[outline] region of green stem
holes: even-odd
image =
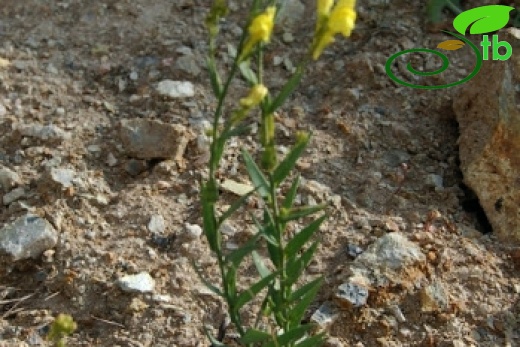
[[[459,14],[463,12],[460,8],[451,1],[450,0],[446,0],[446,5],[453,13],[458,15]]]

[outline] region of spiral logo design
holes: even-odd
[[[404,50],[393,55],[388,59],[385,65],[385,69],[388,76],[397,83],[409,87],[419,89],[428,89],[430,90],[447,88],[455,86],[466,82],[473,78],[479,71],[482,65],[483,59],[481,53],[476,45],[462,35],[460,35],[447,31],[442,31],[461,40],[472,48],[476,56],[476,63],[472,72],[462,80],[443,85],[430,86],[426,85],[416,85],[403,80],[396,76],[392,71],[392,65],[395,59],[405,54],[422,52],[434,54],[442,60],[442,66],[435,71],[425,72],[414,69],[409,61],[407,65],[407,70],[411,73],[418,76],[431,76],[439,74],[445,71],[449,66],[449,61],[445,54],[438,51],[430,49],[422,48]]]

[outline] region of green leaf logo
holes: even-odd
[[[470,30],[470,34],[484,34],[498,30],[504,27],[509,22],[509,12],[513,10],[515,7],[500,5],[489,5],[487,6],[483,6],[471,9],[460,14],[453,20],[453,25],[456,30],[463,35],[465,35],[467,28],[471,26]]]

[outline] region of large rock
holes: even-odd
[[[141,119],[124,120],[121,121],[120,137],[125,150],[129,156],[141,159],[148,159],[159,158],[180,160],[184,153],[187,144],[192,137],[191,133],[186,127],[176,124],[169,124],[155,120]]]
[[[515,88],[520,80],[520,57],[516,53],[520,48],[518,40],[511,35],[502,33],[500,39],[511,43],[514,52],[509,61],[484,61],[480,72],[471,80],[464,85],[460,94],[455,98],[453,106],[459,123],[460,131],[459,143],[461,166],[465,184],[475,192],[496,234],[504,239],[520,241],[520,113],[517,109]]]

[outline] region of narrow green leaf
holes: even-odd
[[[223,284],[227,290],[225,292],[226,298],[228,301],[233,301],[235,300],[237,296],[236,285],[236,268],[232,267],[228,267],[224,273],[223,280]]]
[[[318,246],[318,242],[316,240],[308,249],[304,251],[300,257],[289,259],[286,266],[287,270],[288,277],[286,280],[288,285],[294,284],[299,278],[312,259],[312,257]]]
[[[246,200],[256,191],[252,190],[246,194],[242,196],[233,203],[219,218],[218,223],[220,225],[241,207],[245,204]]]
[[[252,252],[252,257],[256,268],[262,278],[264,278],[270,275],[271,271],[268,269],[260,255],[255,251]]]
[[[244,245],[237,249],[226,255],[226,261],[231,263],[236,268],[238,268],[244,257],[252,253],[257,247],[258,240],[261,234],[257,232],[251,239],[247,241]]]
[[[289,174],[291,170],[295,167],[297,161],[301,156],[307,145],[310,137],[309,137],[304,141],[300,141],[295,145],[293,147],[285,157],[278,165],[273,172],[272,177],[273,182],[277,185],[283,181]]]
[[[226,131],[221,134],[221,137],[225,138],[226,140],[235,136],[239,136],[250,133],[251,127],[251,126],[243,124],[242,124]]]
[[[319,218],[315,220],[304,228],[293,237],[288,243],[285,249],[285,254],[290,258],[294,257],[297,253],[319,228],[322,223],[327,217],[327,215],[324,215]]]
[[[300,65],[295,72],[291,77],[285,84],[280,92],[274,99],[270,104],[267,113],[272,113],[278,109],[286,100],[289,96],[292,93],[299,83],[303,75],[304,70],[302,65]]]
[[[269,184],[265,176],[260,170],[247,150],[243,149],[242,153],[248,173],[252,181],[254,186],[257,187],[258,192],[264,199],[268,197],[269,193]]]
[[[281,335],[276,336],[276,341],[274,342],[263,343],[262,347],[271,347],[286,346],[292,343],[296,342],[304,336],[312,327],[312,325],[302,325],[290,330]]]
[[[245,79],[250,85],[254,85],[258,84],[258,80],[256,74],[254,73],[250,67],[250,64],[249,60],[246,60],[239,64],[239,68],[242,75]]]
[[[263,289],[274,279],[277,274],[277,271],[261,279],[250,287],[250,288],[244,291],[239,295],[234,304],[234,307],[237,311],[247,303],[249,302]]]
[[[318,334],[308,338],[301,342],[296,345],[295,347],[319,347],[323,345],[325,338],[325,334],[323,333],[319,333],[321,334]]]
[[[191,262],[194,269],[198,276],[205,286],[209,289],[214,293],[219,296],[224,297],[224,294],[216,287],[207,280],[204,277],[201,270],[197,264],[196,265],[195,261],[193,261]]]
[[[285,223],[294,220],[302,218],[323,210],[326,206],[325,204],[319,204],[321,205],[311,206],[306,206],[294,208],[290,209],[288,214],[280,217],[281,221]]]
[[[255,329],[250,328],[252,329],[248,329],[244,335],[240,340],[241,343],[245,345],[255,343],[259,343],[267,341],[265,340],[269,340],[273,337],[271,335],[265,332]]]
[[[282,261],[282,255],[280,251],[280,246],[277,240],[279,239],[275,225],[273,217],[269,210],[265,206],[264,211],[264,222],[263,226],[265,234],[268,238],[267,248],[270,256],[271,261],[272,261],[276,268],[280,268]],[[272,238],[275,242],[268,242]]]
[[[217,70],[215,62],[213,58],[208,58],[207,61],[207,66],[209,74],[211,86],[214,94],[217,99],[221,98],[222,90],[222,86],[220,77]]]
[[[286,195],[284,200],[282,204],[282,208],[289,209],[293,206],[294,200],[296,196],[299,185],[300,179],[300,175],[298,174],[295,178],[289,190]]]
[[[220,234],[217,227],[217,222],[211,198],[209,197],[210,193],[207,190],[211,189],[208,184],[202,186],[202,203],[203,225],[203,230],[206,237],[208,241],[211,251],[212,251],[218,254],[221,248],[220,245]]]
[[[274,237],[274,227],[271,225],[262,225],[255,216],[251,214],[252,219],[254,222],[257,228],[261,233],[263,238],[269,243],[276,247],[278,247],[279,246],[277,241]]]
[[[292,294],[290,300],[297,303],[291,310],[289,315],[291,320],[293,324],[299,324],[301,321],[306,311],[310,304],[314,299],[321,285],[322,279],[323,278],[319,278],[308,283],[297,290]]]

